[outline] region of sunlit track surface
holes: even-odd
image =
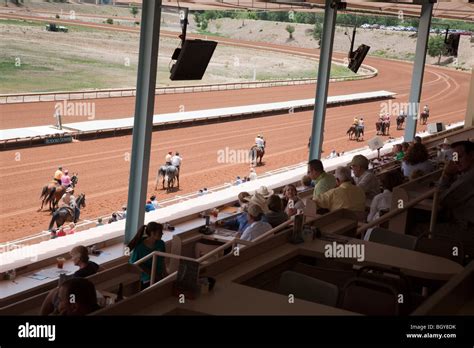
[[[1,152],[0,185],[0,224],[1,230],[0,241],[15,239],[47,228],[50,216],[47,212],[36,212],[40,205],[38,197],[42,187],[49,179],[59,164],[79,173],[79,182],[76,193],[85,192],[87,196],[87,208],[81,212],[81,218],[90,219],[119,209],[126,201],[128,189],[129,159],[131,135],[76,143]],[[181,179],[181,190],[178,194],[194,192],[202,188],[232,181],[236,175],[248,175],[248,164],[218,163],[218,151],[227,147],[231,150],[249,149],[257,133],[263,133],[267,141],[267,152],[264,159],[265,165],[256,169],[259,173],[307,160],[307,145],[312,119],[312,112],[301,112],[253,119],[162,131],[153,133],[149,196],[153,191],[153,183],[158,166],[162,164],[166,151],[180,151],[184,158]],[[262,103],[315,97],[315,85],[281,87],[174,95],[159,95],[155,102],[155,113],[177,112],[183,105],[186,111],[212,108]],[[469,75],[461,72],[427,66],[424,78],[422,103],[429,103],[431,111],[430,122],[441,121],[447,123],[463,120],[467,101]],[[413,67],[411,63],[367,57],[365,63],[379,69],[378,76],[370,80],[331,83],[328,95],[336,95],[385,89],[399,94],[392,102],[407,102]],[[324,136],[324,148],[326,155],[333,149],[344,151],[364,146],[367,142],[349,142],[345,133],[354,116],[363,116],[366,121],[366,141],[375,135],[374,124],[383,101],[328,108]],[[51,124],[54,107],[54,102],[0,105],[1,129]],[[132,116],[134,111],[134,98],[95,99],[97,120]],[[215,38],[222,42],[274,50],[288,51],[298,55],[317,56],[319,52],[315,49],[304,49],[252,42],[241,42],[229,39]],[[404,131],[397,131],[392,127],[390,136],[401,136]],[[157,191],[159,200],[173,195]],[[343,58],[345,53],[336,53],[334,58]],[[63,122],[72,122],[77,120],[64,117]],[[168,33],[175,38],[177,33]]]

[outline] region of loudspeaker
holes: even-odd
[[[443,123],[430,123],[429,125],[428,123],[427,129],[428,133],[432,134],[440,132],[445,130],[445,127]]]
[[[209,62],[217,45],[217,42],[200,40],[186,40],[181,49],[177,49],[173,55],[173,59],[177,56],[177,62],[172,66],[170,80],[201,80],[207,68]]]
[[[371,47],[363,44],[358,47],[356,51],[352,52],[348,68],[355,73],[358,71],[370,48]]]
[[[371,150],[377,150],[383,147],[384,145],[384,143],[382,139],[378,137],[374,137],[368,141],[368,145]]]

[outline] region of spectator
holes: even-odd
[[[415,136],[414,139],[413,144],[422,144],[422,138],[419,136]]]
[[[302,210],[305,206],[303,201],[297,197],[297,191],[295,185],[291,184],[290,184],[286,186],[285,187],[283,193],[286,204],[284,211],[290,217],[296,214],[298,210]]]
[[[329,155],[328,154],[327,159],[330,159],[338,157],[338,155],[336,151],[336,150],[333,149]]]
[[[409,178],[414,171],[419,170],[423,171],[425,175],[426,174],[434,170],[433,165],[429,160],[429,156],[428,152],[426,148],[423,144],[419,143],[415,143],[410,147],[408,151],[405,155],[401,168],[404,176]]]
[[[242,178],[241,180],[240,176],[237,176],[236,178],[235,185],[239,185],[242,184]]]
[[[377,178],[374,173],[369,170],[369,160],[365,156],[361,155],[357,155],[353,157],[350,165],[355,177],[355,183],[358,187],[362,188],[365,194],[368,206],[370,206],[371,201],[375,196],[381,192],[379,180]]]
[[[391,207],[392,195],[393,188],[402,184],[403,182],[403,177],[400,171],[396,170],[391,171],[383,174],[381,178],[381,183],[384,190],[383,192],[375,196],[371,203],[370,210],[367,218],[367,222],[373,221],[381,217],[384,211],[390,211]],[[368,241],[372,229],[368,229],[364,239]]]
[[[51,239],[56,239],[58,237],[57,234],[57,229],[53,228],[51,231],[51,235],[50,233]]]
[[[457,155],[457,161],[451,161],[445,166],[442,177],[440,181],[440,206],[439,223],[436,224],[434,234],[440,236],[446,236],[470,243],[474,242],[474,164],[474,142],[466,141],[460,141],[452,144],[453,155]]]
[[[58,294],[58,312],[52,313],[55,314],[65,316],[83,316],[93,312],[99,309],[97,302],[97,295],[94,284],[88,280],[83,278],[74,278],[67,280],[59,287]],[[70,300],[74,298],[74,302]]]
[[[437,153],[437,160],[439,163],[443,163],[448,162],[452,160],[452,155],[453,151],[449,142],[447,138],[445,138],[443,142],[439,145],[439,149]]]
[[[208,193],[208,189],[207,188],[203,188],[203,195],[209,194]]]
[[[397,160],[402,160],[404,156],[403,147],[402,149],[402,144],[395,144],[393,147],[394,159]]]
[[[82,246],[77,246],[72,249],[70,253],[74,265],[80,268],[74,273],[74,277],[87,277],[96,273],[100,270],[100,266],[94,262],[89,260],[89,253],[87,247],[80,245]]]
[[[159,208],[161,208],[157,200],[155,195],[152,195],[150,198],[150,200],[155,209],[155,210]]]
[[[315,159],[308,162],[308,174],[314,182],[314,186],[313,199],[314,199],[321,194],[327,191],[336,187],[336,178],[331,174],[324,171],[323,163],[319,159]]]
[[[261,221],[261,219],[264,213],[261,207],[256,204],[250,203],[248,207],[247,216],[248,214],[248,222],[249,226],[245,229],[240,238],[244,240],[251,241],[272,229],[272,227],[269,223]]]
[[[75,225],[72,221],[68,226],[64,227],[64,230],[67,235],[72,234],[76,233],[75,232]]]
[[[257,175],[256,172],[254,168],[251,168],[250,170],[249,177],[248,177],[250,181],[256,180],[257,179]]]
[[[268,200],[268,210],[270,211],[265,214],[266,220],[273,228],[281,224],[289,219],[288,215],[283,211],[283,203],[281,199],[278,195],[271,195]]]
[[[411,145],[407,142],[403,142],[402,145],[402,150],[404,153],[405,154],[406,154],[410,146]]]
[[[95,227],[104,225],[103,220],[102,218],[98,218],[96,225],[97,226]]]
[[[250,194],[247,192],[240,192],[238,196],[240,207],[240,213],[236,216],[222,223],[224,228],[240,232],[243,232],[248,225],[247,214],[246,212],[247,208],[247,198],[250,198]]]
[[[151,200],[148,200],[146,203],[145,208],[145,212],[155,211],[153,210],[155,210],[155,206],[152,204]]]
[[[301,184],[302,184],[304,190],[307,189],[315,187],[314,186],[311,177],[308,175],[304,175],[301,180]]]
[[[58,238],[59,237],[66,236],[66,234],[64,230],[64,226],[61,226],[57,232],[56,234]]]
[[[152,252],[157,251],[165,252],[165,244],[162,239],[163,233],[163,225],[155,222],[151,222],[146,225],[143,225],[137,232],[135,236],[128,245],[128,249],[132,252],[129,263],[133,263],[143,258]],[[151,258],[139,265],[143,271],[141,275],[141,289],[147,288],[150,284],[152,265],[152,260]],[[164,261],[163,257],[159,256],[156,260],[157,263],[156,268],[156,279],[157,281],[163,278],[166,273]]]
[[[350,169],[346,167],[337,167],[335,174],[337,187],[319,195],[312,199],[314,199],[318,208],[323,208],[332,211],[343,208],[358,212],[365,212],[365,194],[362,188],[352,184],[352,181]]]
[[[112,213],[111,218],[109,218],[108,222],[109,224],[114,222],[118,221],[118,218],[116,213],[114,213],[116,212]]]
[[[123,204],[122,209],[120,212],[117,212],[117,220],[121,220],[126,219],[127,211],[126,213],[127,208],[125,204],[124,206]]]

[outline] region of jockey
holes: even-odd
[[[182,157],[180,157],[179,152],[176,152],[174,156],[171,159],[171,165],[175,166],[178,170],[179,171],[181,163],[182,163]]]
[[[423,112],[428,115],[429,115],[429,109],[428,105],[425,105],[423,109]]]
[[[390,121],[390,114],[386,113],[383,120],[384,122],[389,123]]]
[[[358,127],[362,127],[360,128],[364,129],[364,119],[361,117],[358,122]]]
[[[172,153],[171,151],[169,152],[168,153],[165,158],[165,164],[167,165],[171,165],[171,160],[173,156],[172,157]]]
[[[259,148],[264,149],[265,145],[265,141],[262,135],[258,135],[256,139],[255,138],[255,143]]]
[[[57,183],[61,185],[61,178],[63,174],[61,165],[56,171],[53,178],[54,178],[54,179]]]
[[[64,170],[64,174],[61,177],[61,185],[67,188],[71,186],[71,179],[68,173],[68,169]]]
[[[360,125],[359,124],[359,119],[356,117],[354,117],[353,121],[353,125],[356,126]]]

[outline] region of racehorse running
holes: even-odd
[[[168,191],[174,187],[175,180],[177,180],[177,188],[179,188],[179,170],[176,166],[168,165],[164,165],[159,168],[156,179],[155,184],[155,190],[157,190],[160,175],[163,178],[162,183],[162,189],[165,189],[165,179],[167,182],[167,191]]]
[[[265,153],[265,149],[257,146],[258,145],[253,145],[250,150],[249,152],[249,156],[252,164],[257,165],[262,165],[262,160]]]
[[[397,125],[397,130],[399,130],[403,129],[403,125],[405,121],[405,120],[407,117],[407,115],[404,115],[403,114],[399,115],[396,119]]]
[[[358,141],[363,140],[364,134],[364,128],[360,126],[352,125],[345,134],[349,135],[349,140],[354,140]],[[359,138],[363,137],[362,138],[362,139]]]
[[[57,228],[61,227],[64,223],[68,222],[72,222],[76,223],[79,219],[80,215],[80,209],[86,207],[85,194],[81,193],[78,197],[76,201],[76,210],[69,207],[62,207],[53,212],[52,218],[49,225],[48,230],[51,230],[54,226],[55,222]]]
[[[49,204],[49,210],[52,211],[56,208],[58,203],[62,196],[65,192],[66,188],[64,186],[60,185],[54,181],[44,186],[41,193],[40,198],[42,201],[41,207],[38,211],[42,211],[44,204]],[[78,173],[75,173],[71,178],[71,185],[74,189],[78,181]]]

